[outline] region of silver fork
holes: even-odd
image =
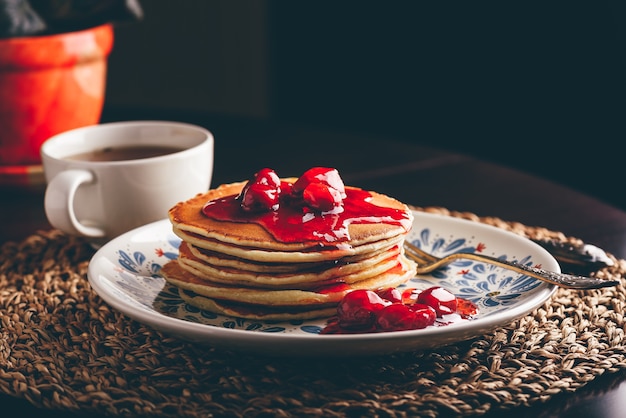
[[[549,271],[541,268],[528,266],[515,262],[499,259],[485,255],[473,253],[454,253],[440,258],[433,255],[422,250],[412,243],[405,241],[404,243],[405,255],[417,263],[417,274],[426,274],[438,269],[459,259],[469,259],[494,265],[536,278],[538,279],[561,287],[573,289],[594,289],[615,286],[621,283],[617,280],[611,280],[560,273]]]

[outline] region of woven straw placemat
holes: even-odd
[[[326,359],[268,358],[216,350],[182,341],[155,331],[108,307],[90,287],[85,273],[93,251],[87,243],[53,230],[36,234],[19,243],[6,243],[0,249],[0,390],[7,395],[24,398],[35,405],[46,408],[125,416],[197,417],[268,416],[438,416],[444,414],[484,415],[488,411],[538,403],[564,392],[576,390],[600,375],[626,369],[626,347],[624,343],[626,289],[622,286],[590,291],[559,290],[551,299],[534,312],[490,334],[469,341],[429,351],[356,359]],[[565,241],[573,238],[541,228],[437,208],[427,210],[491,224],[531,238],[549,237]],[[626,260],[616,260],[615,266],[597,273],[602,277],[621,278],[626,271]]]

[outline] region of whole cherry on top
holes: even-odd
[[[260,170],[247,182],[237,198],[240,202],[241,208],[247,212],[260,212],[277,211],[280,204],[299,204],[307,207],[314,211],[327,212],[335,210],[341,206],[346,194],[344,184],[337,170],[333,168],[321,167],[313,167],[301,175],[293,184],[282,182],[274,170],[266,167]]]
[[[238,196],[242,209],[249,212],[261,212],[277,210],[279,205],[279,198],[281,191],[281,181],[277,174],[272,170],[268,168],[264,168],[254,174],[252,179],[248,181]]]

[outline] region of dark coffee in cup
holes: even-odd
[[[137,145],[127,146],[109,147],[93,150],[68,156],[65,158],[69,160],[92,161],[122,161],[148,158],[161,156],[181,151],[185,148],[169,146],[153,145],[146,145]]]

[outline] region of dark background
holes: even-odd
[[[623,1],[326,1],[256,0],[233,3],[219,0],[144,1],[145,17],[142,23],[118,26],[111,61],[106,115],[128,106],[154,110],[140,114],[203,123],[205,115],[228,118],[238,123],[293,124],[411,141],[462,152],[529,172],[587,193],[626,210],[622,143],[626,137],[626,7]],[[358,158],[358,148],[345,158]]]
[[[350,130],[377,132],[457,150],[520,168],[588,192],[616,205],[626,208],[623,142],[626,137],[626,46],[625,42],[626,8],[621,2],[513,2],[509,1],[421,2],[417,1],[363,2],[278,2],[271,2],[271,19],[274,87],[273,112],[277,118]]]

